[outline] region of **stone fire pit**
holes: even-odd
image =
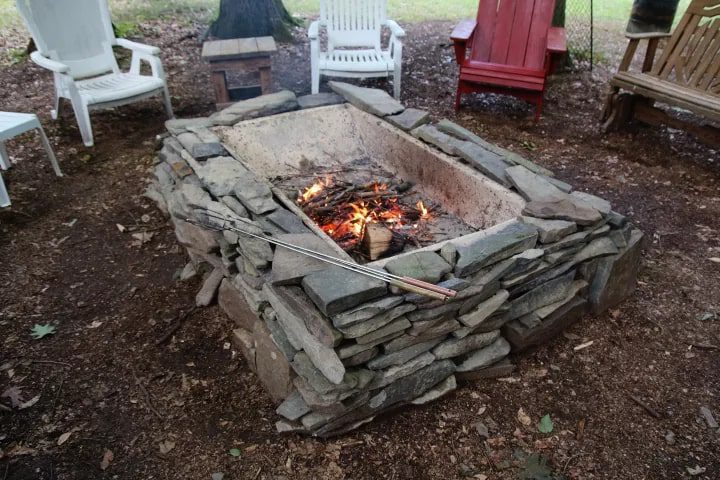
[[[168,121],[168,130],[148,193],[172,218],[178,239],[191,257],[184,275],[203,270],[208,274],[196,300],[203,306],[213,302],[216,292],[220,307],[238,325],[233,335],[236,345],[278,405],[277,429],[325,437],[345,433],[398,406],[431,402],[456,388],[457,380],[486,379],[510,374],[514,367],[507,354],[542,344],[589,311],[597,313],[615,305],[633,291],[643,235],[605,201],[555,179],[552,173],[513,153],[490,144],[447,119],[431,126],[427,113],[404,107],[381,91],[332,82],[335,93],[297,98],[287,91],[240,102],[207,118]],[[304,214],[291,195],[272,180],[304,170],[337,168],[367,156],[399,179],[413,183],[418,192],[464,222],[472,233],[449,238],[367,264],[458,290],[457,297],[444,302],[390,288],[380,282],[229,231],[217,232],[203,229],[184,221],[197,216],[197,209],[209,209],[250,219],[260,228],[281,239],[345,259],[353,259]]]

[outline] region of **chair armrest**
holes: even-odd
[[[158,47],[151,46],[132,41],[122,38],[116,39],[116,44],[121,47],[134,51],[150,55],[159,55],[160,51]]]
[[[548,32],[547,50],[552,53],[567,53],[567,45],[566,32],[564,28],[560,27],[551,27]]]
[[[405,32],[395,21],[391,20],[386,20],[385,24],[390,30],[392,35],[396,37],[397,38],[401,38],[405,36]]]
[[[657,32],[641,33],[635,33],[625,32],[624,34],[626,38],[631,39],[641,39],[666,38],[672,36],[672,33]]]
[[[44,56],[38,51],[33,51],[30,55],[32,61],[38,65],[42,67],[57,73],[66,73],[69,71],[69,67],[62,63],[48,58]]]
[[[466,42],[473,36],[476,26],[476,21],[471,19],[462,20],[453,30],[450,37],[454,42]]]
[[[312,22],[311,22],[308,28],[308,35],[309,39],[314,40],[318,39],[319,33],[319,22],[320,21],[316,20]]]

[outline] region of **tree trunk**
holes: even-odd
[[[218,18],[213,23],[210,29],[210,35],[221,39],[272,36],[281,41],[293,38],[288,26],[297,24],[285,8],[281,0],[221,0]]]

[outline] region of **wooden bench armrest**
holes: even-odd
[[[552,53],[562,54],[567,52],[567,41],[566,32],[565,28],[561,27],[551,27],[548,32],[547,50]]]
[[[656,32],[644,33],[633,33],[625,32],[625,37],[629,39],[640,39],[667,38],[673,35],[671,33]]]
[[[472,37],[476,27],[476,21],[471,19],[467,19],[461,21],[453,30],[450,37],[454,42],[466,42]]]

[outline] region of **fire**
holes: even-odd
[[[316,197],[328,187],[332,184],[332,176],[327,176],[325,180],[320,179],[304,190],[304,192],[299,192],[298,200],[297,198],[298,203],[306,203],[310,200]]]
[[[348,189],[348,184],[333,184],[331,177],[319,179],[300,192],[297,201],[305,211],[320,227],[326,233],[345,249],[352,249],[362,237],[367,224],[379,223],[392,230],[406,234],[419,228],[418,221],[426,221],[432,218],[429,210],[422,201],[418,201],[414,208],[399,203],[399,195],[385,183],[375,182],[363,186],[351,185],[352,193],[344,194],[342,189]]]

